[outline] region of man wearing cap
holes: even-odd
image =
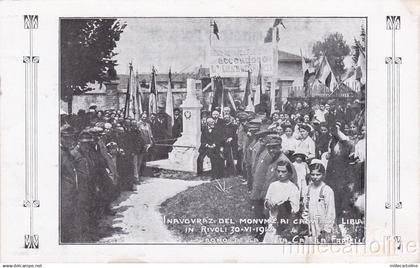
[[[70,152],[75,146],[74,131],[75,130],[68,125],[64,125],[60,130],[60,159],[61,163],[60,192],[61,201],[60,205],[61,231],[61,242],[79,242],[82,237],[79,207],[79,197],[78,199],[79,189],[77,171],[75,166],[73,157]]]
[[[73,160],[74,168],[77,178],[77,187],[78,193],[76,197],[79,216],[78,220],[80,225],[79,227],[82,235],[79,241],[90,241],[91,239],[92,229],[95,224],[95,219],[90,215],[93,215],[95,198],[95,184],[93,180],[93,173],[94,163],[89,157],[86,148],[86,144],[90,144],[94,142],[92,135],[87,131],[83,131],[79,134],[78,143],[70,152]]]
[[[120,178],[119,185],[122,190],[133,190],[134,180],[134,170],[132,157],[131,150],[131,145],[129,141],[129,135],[126,131],[121,125],[116,128],[116,142],[119,148],[120,156],[117,160],[117,168]]]
[[[252,188],[250,196],[251,204],[255,217],[259,219],[263,219],[267,217],[264,214],[264,202],[266,191],[266,186],[268,179],[266,175],[273,161],[275,156],[271,154],[271,147],[276,147],[281,148],[281,138],[276,134],[267,135],[264,139],[264,149],[259,155],[255,162],[252,174]],[[263,236],[257,238],[261,239]]]
[[[255,135],[259,130],[261,125],[261,121],[259,120],[254,119],[252,120],[246,124],[246,131],[247,137],[246,142],[244,145],[243,168],[243,170],[244,176],[247,182],[248,190],[251,191],[252,187],[252,163],[253,165],[252,156],[254,151],[253,147],[258,140],[259,139],[256,139]]]

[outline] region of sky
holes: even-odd
[[[132,61],[134,70],[140,73],[149,73],[153,65],[160,73],[167,73],[170,67],[173,72],[191,72],[201,65],[205,66],[208,59],[207,53],[210,47],[210,41],[212,47],[253,47],[262,45],[268,29],[273,25],[274,18],[216,18],[211,19],[216,21],[219,29],[220,40],[213,34],[210,26],[210,18],[122,18],[127,24],[114,51],[119,54],[115,57],[118,64],[116,68],[118,74],[128,74],[128,64]],[[361,24],[366,28],[366,22],[364,18],[283,18],[283,23],[286,28],[280,27],[280,40],[278,46],[280,50],[299,55],[301,49],[304,57],[311,57],[312,45],[317,41],[322,41],[328,34],[336,32],[343,34],[344,39],[351,48],[354,38],[359,39]],[[346,66],[352,63],[349,56],[345,61]]]

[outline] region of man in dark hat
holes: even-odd
[[[82,237],[80,217],[79,207],[78,188],[79,188],[76,169],[73,157],[70,152],[76,145],[75,137],[75,130],[68,125],[64,125],[60,130],[60,161],[61,166],[60,171],[61,171],[60,182],[60,196],[61,200],[60,205],[60,218],[61,242],[80,242]]]
[[[237,134],[236,134],[238,126],[234,122],[234,118],[229,115],[231,114],[225,113],[224,115],[222,128],[223,132],[223,141],[222,145],[223,151],[223,155],[225,160],[225,164],[224,166],[226,175],[231,174],[237,175],[236,167],[234,161],[237,156],[237,148],[238,150],[237,141]]]
[[[261,121],[257,119],[254,119],[250,121],[245,125],[246,137],[244,144],[244,149],[243,164],[242,169],[243,167],[244,178],[248,187],[249,192],[250,191],[252,187],[252,175],[251,173],[253,160],[252,162],[253,148],[253,147],[258,140],[255,136],[256,133],[260,130],[261,122]]]
[[[62,165],[61,174],[61,221],[62,233],[61,242],[77,242],[92,241],[91,220],[89,215],[92,207],[93,193],[93,187],[91,187],[91,164],[88,158],[82,154],[82,143],[87,142],[93,142],[93,137],[87,131],[83,131],[79,136],[77,142],[75,138],[76,132],[69,126],[61,131],[62,138],[61,147],[61,161]],[[72,232],[69,236],[67,227],[71,227]]]
[[[177,138],[180,137],[183,130],[183,124],[181,112],[179,108],[175,108],[174,111],[174,123],[172,129],[172,136],[173,138]]]
[[[158,112],[156,115],[156,121],[151,131],[156,130],[153,134],[156,144],[170,144],[170,140],[172,136],[172,125],[170,117],[165,111],[165,105],[162,101],[158,105]],[[155,154],[154,159],[164,159],[168,158],[168,152],[169,146],[161,146],[157,145],[152,152]]]
[[[270,134],[264,137],[264,150],[260,154],[256,163],[255,171],[252,175],[254,180],[250,197],[251,201],[252,208],[257,219],[258,218],[265,218],[264,211],[264,203],[265,197],[268,187],[273,180],[274,182],[273,172],[278,161],[286,161],[290,163],[290,161],[281,151],[281,146],[282,138],[277,134]],[[296,183],[296,173],[297,172],[293,171],[291,181]],[[262,240],[263,236],[262,235],[257,238]]]

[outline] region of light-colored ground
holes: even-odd
[[[164,225],[162,216],[159,211],[161,203],[190,187],[204,183],[206,181],[191,181],[157,178],[148,178],[141,184],[136,186],[136,191],[123,193],[121,197],[113,203],[112,210],[117,211],[115,216],[110,216],[102,220],[101,224],[111,224],[113,228],[121,228],[121,231],[113,234],[109,237],[104,238],[98,243],[168,243],[181,242],[178,238],[172,235]]]

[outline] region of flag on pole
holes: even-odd
[[[138,75],[135,80],[136,90],[136,100],[138,116],[140,119],[142,112],[143,114],[142,99],[140,88],[140,85],[138,79]]]
[[[218,40],[220,40],[219,36],[219,32],[218,25],[217,26],[216,21],[213,21],[213,24],[210,25],[213,26],[213,34],[215,34]]]
[[[249,103],[251,92],[251,73],[249,69],[247,72],[247,75],[248,73],[246,84],[244,96],[242,103],[243,101],[243,106],[245,107],[249,105]]]
[[[313,74],[310,70],[308,65],[305,60],[302,54],[302,50],[300,50],[301,57],[302,63],[303,81],[302,86],[303,84],[305,95],[306,97],[308,94],[309,83],[309,79],[312,73],[313,76]]]
[[[138,107],[137,96],[137,90],[135,79],[134,77],[132,64],[130,64],[130,78],[129,76],[130,81],[129,85],[130,89],[130,103],[129,116],[137,120],[139,119]]]
[[[244,106],[246,111],[251,111],[255,112],[255,108],[253,105],[252,101],[251,78],[251,73],[249,69],[248,71],[248,75],[246,83],[245,93],[243,101],[243,106]]]
[[[213,86],[212,90],[213,94],[212,109],[213,110],[220,105],[221,105],[222,99],[222,89],[223,87],[221,81],[223,80],[219,77],[217,77],[213,79]]]
[[[130,117],[129,116],[130,103],[131,97],[131,92],[130,88],[131,78],[131,73],[132,69],[131,68],[132,64],[130,62],[129,67],[129,75],[127,87],[126,96],[124,111],[124,118]]]
[[[283,23],[283,20],[280,18],[276,18],[273,24],[273,27],[275,27],[279,25],[282,25],[285,30],[286,28]]]
[[[331,93],[332,92],[337,84],[337,81],[328,62],[327,57],[324,55],[321,63],[317,71],[316,75],[316,79],[330,89]]]
[[[173,106],[173,101],[172,86],[171,69],[169,69],[168,80],[168,86],[166,100],[166,111],[165,111],[170,117],[171,121],[171,125],[173,125],[174,121]]]
[[[259,104],[261,103],[262,87],[262,79],[261,66],[261,62],[259,62],[259,70],[257,80],[258,85],[259,85],[256,91],[255,90],[254,101],[254,107]]]
[[[212,102],[211,109],[215,109],[216,107],[220,107],[222,111],[224,107],[229,106],[229,102],[231,106],[235,111],[237,109],[232,96],[229,90],[230,89],[228,89],[224,87],[222,78],[218,77],[213,79],[213,85],[212,83],[213,88],[212,93],[213,91],[213,98]]]
[[[359,82],[363,85],[367,84],[366,83],[366,58],[364,52],[359,47],[359,55],[357,63],[357,68],[359,71],[358,76],[357,74],[357,79],[361,81]]]
[[[152,72],[150,86],[149,85],[150,90],[149,99],[149,103],[148,108],[149,114],[153,113],[157,113],[157,93],[156,84],[155,69],[156,68],[152,67]]]
[[[230,89],[226,90],[227,96],[230,103],[232,107],[235,111],[237,110],[233,97],[231,94],[230,90],[228,90]]]
[[[126,100],[124,111],[124,118],[126,118],[130,117],[135,119],[138,120],[140,116],[141,110],[141,102],[139,102],[138,88],[138,84],[135,77],[134,78],[132,63],[130,63],[129,66],[129,75],[127,87]]]
[[[271,43],[273,39],[272,37],[273,35],[273,29],[275,28],[271,27],[267,30],[267,31],[266,35],[264,39],[264,43]]]

